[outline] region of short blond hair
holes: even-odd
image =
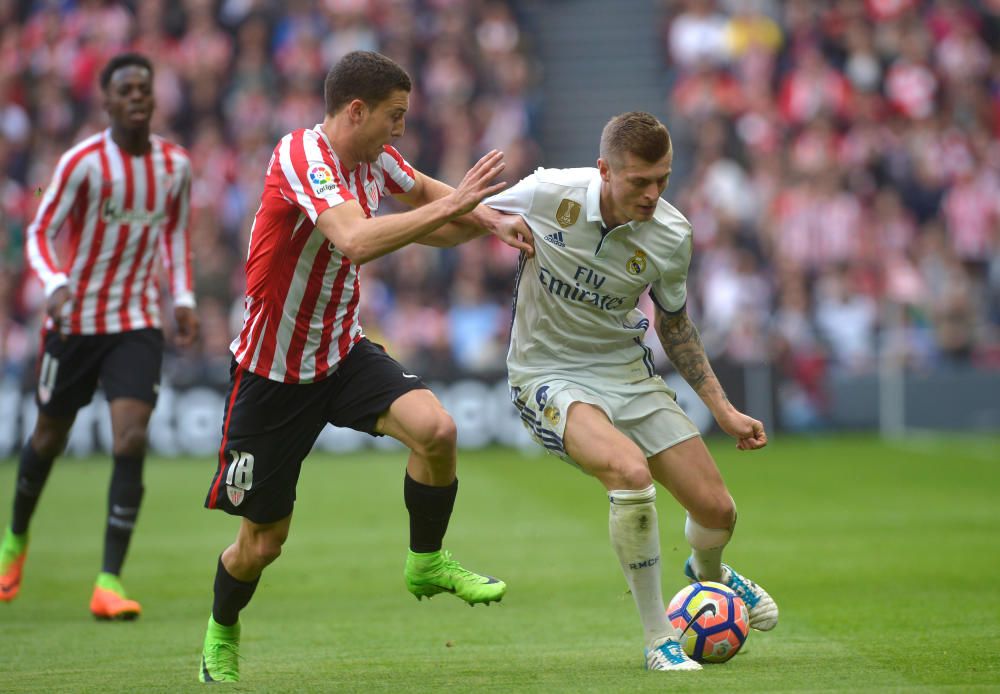
[[[620,162],[623,153],[631,153],[650,163],[659,161],[670,152],[672,147],[670,135],[665,125],[654,116],[645,112],[626,112],[613,117],[605,126],[602,132],[600,143],[600,157],[609,162]]]

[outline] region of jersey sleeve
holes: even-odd
[[[314,225],[322,212],[355,198],[346,185],[340,172],[336,170],[332,160],[327,160],[317,142],[318,134],[309,130],[298,130],[285,137],[278,145],[277,158],[277,172],[279,189],[285,198],[300,209]]]
[[[384,173],[386,191],[393,195],[409,192],[416,182],[414,169],[395,148],[389,145],[385,145],[379,159],[380,164]]]
[[[78,194],[86,192],[88,169],[77,152],[69,151],[60,158],[56,170],[33,220],[26,233],[25,253],[29,264],[43,283],[46,297],[50,296],[58,289],[68,283],[68,279],[57,258],[54,247],[55,236],[77,202]]]
[[[501,191],[485,200],[484,204],[499,211],[512,214],[519,214],[527,219],[538,184],[537,174],[531,174],[509,188]]]
[[[171,149],[179,154],[172,154],[177,160],[178,181],[169,198],[165,228],[161,239],[164,262],[169,276],[174,306],[194,308],[195,302],[191,256],[190,229],[189,218],[192,175],[189,158],[178,149]]]
[[[690,233],[685,236],[667,263],[657,280],[650,285],[650,296],[656,306],[662,311],[669,313],[678,313],[684,308],[687,301],[686,284],[691,257],[692,242]]]

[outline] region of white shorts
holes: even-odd
[[[616,428],[637,444],[647,458],[690,438],[701,435],[697,427],[676,402],[675,394],[657,375],[635,383],[618,383],[580,379],[579,383],[558,378],[534,381],[522,387],[511,386],[511,398],[520,413],[522,422],[531,434],[533,439],[551,453],[579,467],[568,455],[563,444],[567,415],[570,405],[575,402],[584,402],[600,408]]]

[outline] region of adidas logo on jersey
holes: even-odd
[[[565,247],[563,236],[563,232],[560,231],[543,237],[545,241],[553,245],[560,247]]]

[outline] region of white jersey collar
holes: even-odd
[[[588,185],[586,195],[586,217],[589,222],[598,222],[603,228],[604,222],[601,214],[600,205],[601,179],[599,170],[595,168],[591,179]]]
[[[325,132],[322,123],[317,123],[313,129],[323,140],[327,145],[331,152],[334,152],[332,145]]]

